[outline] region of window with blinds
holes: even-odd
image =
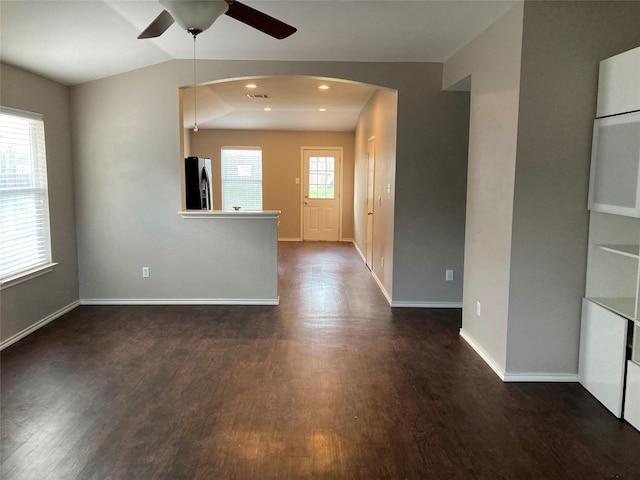
[[[243,210],[262,210],[262,153],[260,148],[236,148],[224,147],[221,152],[222,205],[222,210],[230,210],[238,206]]]
[[[51,264],[51,251],[44,126],[42,115],[1,107],[0,112],[0,283],[4,283],[43,268]]]

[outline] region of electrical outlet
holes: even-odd
[[[445,280],[448,281],[453,281],[454,277],[454,270],[450,269],[447,269],[445,273]]]
[[[478,301],[477,300],[476,311],[477,316],[481,316],[481,303]]]
[[[381,268],[384,268],[384,257],[381,257]]]
[[[150,274],[149,267],[145,267],[147,266],[143,267],[142,268],[142,274],[143,278],[149,278]]]

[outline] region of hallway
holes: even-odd
[[[2,479],[225,479],[567,479],[640,478],[640,432],[614,418],[578,384],[504,384],[459,336],[460,310],[391,309],[351,243],[279,243],[280,306],[81,306],[3,351],[1,387]]]

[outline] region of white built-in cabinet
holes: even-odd
[[[589,199],[589,207],[592,211],[636,217],[640,217],[640,166],[638,159],[640,148],[640,111],[636,111],[608,117],[598,118],[594,121]]]
[[[640,431],[640,47],[600,62],[597,116],[594,125],[588,206],[590,213],[586,290],[583,302],[580,347],[579,382],[618,417],[622,417]]]
[[[596,118],[600,118],[640,110],[640,91],[638,87],[638,78],[640,78],[640,48],[635,48],[600,62]]]

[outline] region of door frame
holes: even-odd
[[[375,154],[376,140],[375,135],[368,138],[367,143],[367,182],[365,206],[366,216],[365,249],[365,263],[373,273],[373,251],[374,233],[375,211]],[[373,152],[369,151],[373,148]],[[368,197],[371,193],[371,198]]]
[[[300,204],[300,231],[299,235],[300,241],[304,241],[304,187],[305,183],[304,174],[304,158],[305,150],[326,150],[339,151],[339,156],[337,168],[340,177],[339,182],[339,186],[340,190],[339,194],[338,221],[338,241],[343,242],[342,221],[343,199],[342,191],[343,193],[343,156],[344,154],[342,146],[301,146],[300,155],[300,175],[299,180]]]

